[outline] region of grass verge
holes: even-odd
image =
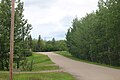
[[[59,66],[53,65],[51,64],[54,64],[49,58],[48,56],[41,54],[33,54],[32,56],[28,57],[28,61],[32,61],[33,59],[33,70],[31,71],[37,71],[50,70],[54,70],[59,69]]]
[[[33,73],[35,74],[29,73],[25,73],[27,74],[23,73],[25,74],[14,74],[13,80],[75,80],[75,78],[70,75],[70,74],[62,72],[51,72],[49,73],[35,73],[37,74]],[[7,73],[3,73],[1,74],[0,72],[0,80],[9,80],[8,74]]]
[[[89,61],[83,60],[82,60],[71,55],[69,52],[65,51],[56,51],[55,53],[59,54],[68,58],[79,61],[88,63],[98,65],[106,67],[108,67],[116,69],[120,69],[120,67],[116,66],[114,66],[103,64],[98,63]]]
[[[52,72],[38,73],[36,71],[40,72],[39,71],[54,70],[59,70],[59,67],[54,65],[54,63],[50,60],[48,56],[40,54],[33,54],[32,56],[28,57],[28,61],[32,61],[33,59],[33,69],[31,73],[27,73],[28,71],[23,73],[19,73],[18,71],[18,73],[14,73],[13,76],[13,80],[76,80],[73,76],[67,73],[63,72]],[[5,71],[1,71],[3,72],[0,72],[0,80],[9,80],[9,72]]]

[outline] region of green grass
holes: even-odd
[[[120,69],[120,67],[118,66],[114,66],[103,64],[99,64],[101,63],[94,62],[83,60],[82,60],[71,55],[69,52],[65,51],[58,51],[54,52],[56,53],[69,58],[75,60],[88,63],[98,65],[102,66],[107,67],[118,69]]]
[[[32,56],[28,57],[28,61],[32,61],[33,59],[33,70],[31,71],[36,71],[49,70],[54,70],[59,69],[59,66],[52,65],[50,64],[54,64],[48,57],[48,56],[40,54],[33,54]]]
[[[49,73],[35,73],[37,74],[28,73],[24,74],[26,73],[22,74],[14,74],[14,79],[12,80],[75,80],[75,78],[70,75],[70,74],[62,72],[51,72]],[[9,80],[9,77],[7,73],[2,74],[4,73],[1,74],[0,72],[0,80]]]
[[[33,55],[29,57],[28,58],[29,61],[33,60],[34,64],[38,64],[39,63],[44,65],[47,64],[54,64],[48,57],[48,56],[41,54],[37,54],[33,53]]]
[[[54,65],[54,63],[50,60],[48,56],[40,54],[33,54],[32,56],[28,57],[28,61],[32,61],[33,59],[33,71],[30,73],[21,73],[17,72],[19,73],[14,73],[13,78],[13,80],[76,80],[73,76],[67,73],[63,72],[53,72],[39,73],[34,73],[37,71],[51,70],[55,70],[58,69],[59,71],[59,67]],[[0,72],[0,80],[9,80],[9,72],[5,71],[1,71],[3,72]]]

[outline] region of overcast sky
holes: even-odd
[[[37,39],[39,34],[40,35],[41,35],[43,39],[49,40],[53,38],[53,37],[58,40],[63,39],[65,39],[65,34],[69,28],[72,24],[72,20],[77,16],[79,18],[83,17],[87,14],[85,13],[89,13],[96,10],[97,8],[97,6],[98,0],[22,0],[24,3],[24,10],[25,8],[24,14],[26,19],[28,19],[29,23],[32,24],[33,28],[31,32],[32,37]]]

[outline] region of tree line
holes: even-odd
[[[103,64],[106,64],[116,66],[120,66],[120,0],[109,0],[103,1],[105,0],[99,0],[98,5],[98,9],[94,12],[88,14],[84,17],[80,19],[76,18],[73,21],[72,26],[68,31],[66,35],[68,49],[70,53],[74,56],[84,60],[86,60]]]
[[[28,45],[33,52],[44,52],[57,51],[66,51],[67,49],[67,45],[65,40],[55,40],[55,38],[51,39],[53,40],[49,40],[47,41],[42,39],[40,34],[38,38],[39,39],[32,39],[31,35],[26,38],[26,42],[28,42]]]

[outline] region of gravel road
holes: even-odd
[[[120,80],[120,70],[118,69],[114,69],[106,67],[95,65],[82,62],[73,60],[62,56],[54,53],[52,52],[38,52],[41,54],[49,55],[47,56],[55,63],[63,69],[64,71],[69,73],[73,75],[79,80]]]

